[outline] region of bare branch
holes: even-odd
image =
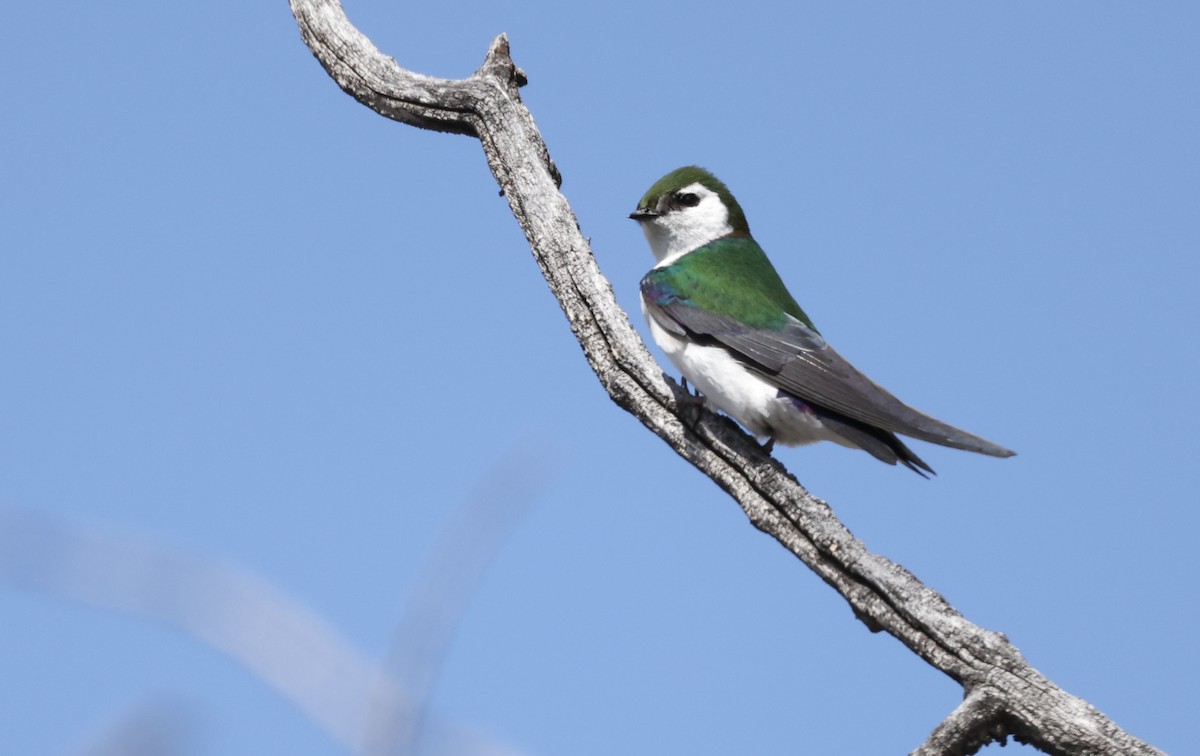
[[[924,744],[910,756],[961,756],[974,753],[990,742],[999,742],[1003,745],[1013,730],[1004,720],[1002,702],[981,689],[976,689],[967,695],[959,706],[934,730]]]
[[[973,624],[902,567],[872,553],[839,522],[825,502],[811,495],[777,462],[731,422],[696,406],[681,388],[664,377],[613,296],[609,282],[601,274],[568,203],[558,189],[558,176],[538,131],[517,90],[526,77],[511,62],[506,37],[495,39],[480,70],[465,80],[449,81],[420,76],[399,68],[350,24],[337,0],[289,0],[306,44],[334,79],[349,94],[388,118],[427,128],[471,134],[480,139],[489,165],[529,242],[535,258],[595,373],[612,398],[738,501],[754,526],[774,537],[840,593],[871,631],[886,631],[939,670],[996,704],[994,716],[972,718],[956,712],[919,752],[929,754],[956,743],[974,748],[1009,734],[1052,754],[1151,754],[1159,751],[1126,733],[1085,701],[1070,695],[1032,668],[1004,637]],[[974,739],[959,730],[977,718],[979,730]],[[978,699],[968,696],[968,713],[977,713]]]

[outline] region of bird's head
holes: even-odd
[[[639,222],[660,266],[668,264],[684,254],[730,234],[749,235],[749,228],[742,210],[726,186],[708,171],[695,165],[674,170],[657,181],[645,194],[629,217]]]

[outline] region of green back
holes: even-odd
[[[659,291],[670,291],[690,305],[727,316],[747,326],[772,330],[783,328],[787,321],[784,312],[801,321],[815,331],[815,327],[786,288],[775,269],[759,245],[749,236],[728,236],[690,252],[671,265],[651,271],[644,283]]]

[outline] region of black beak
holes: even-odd
[[[631,219],[641,222],[650,220],[660,215],[657,211],[647,208],[639,208],[628,216]]]

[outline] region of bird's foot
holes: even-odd
[[[693,391],[689,385],[686,378],[681,377],[681,385],[689,400],[680,403],[679,410],[688,412],[692,417],[688,423],[689,430],[694,431],[703,415],[706,404],[706,397],[701,394],[698,390]]]
[[[767,454],[771,454],[775,445],[776,440],[774,435],[771,435],[761,446],[762,450]]]
[[[681,384],[685,391],[702,403],[704,402],[704,395],[698,387],[690,386],[686,378],[681,376]]]

